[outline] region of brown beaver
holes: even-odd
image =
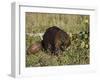
[[[43,36],[42,45],[44,49],[44,50],[48,51],[48,50],[52,53],[56,55],[61,51],[63,51],[71,44],[69,35],[67,33],[56,26],[54,26],[49,28],[48,28],[44,34]]]
[[[30,54],[34,54],[40,50],[42,49],[42,47],[41,42],[37,42],[33,44],[27,49],[27,54],[30,55]]]

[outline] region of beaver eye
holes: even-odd
[[[63,43],[60,45],[63,46],[65,44]]]

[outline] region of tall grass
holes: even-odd
[[[76,33],[77,31],[77,33],[81,31],[86,31],[88,26],[85,24],[89,22],[89,16],[87,15],[81,15],[67,14],[57,14],[43,13],[36,13],[26,12],[26,33],[34,33],[41,32],[45,32],[46,29],[50,27],[54,26],[54,25],[59,27],[67,32]]]

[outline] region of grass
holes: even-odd
[[[87,15],[79,15],[65,14],[67,15],[63,14],[56,14],[40,13],[35,13],[27,12],[26,15],[26,33],[36,33],[45,32],[45,31],[47,28],[55,25],[58,26],[65,31],[68,32],[71,38],[71,44],[66,51],[64,51],[61,55],[57,56],[50,55],[50,54],[45,52],[41,50],[35,54],[27,55],[26,56],[26,67],[37,67],[42,66],[40,67],[45,66],[52,66],[69,65],[78,65],[89,64],[90,62],[89,49],[90,51],[89,46],[89,16]],[[38,41],[41,41],[40,37],[38,36],[35,37],[33,36],[26,35],[26,48],[27,48],[32,44]],[[85,33],[86,32],[88,33]]]

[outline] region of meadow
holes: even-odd
[[[85,15],[69,14],[64,14],[48,13],[38,13],[26,12],[25,14],[26,20],[25,18],[26,24],[25,24],[26,26],[26,51],[28,47],[32,44],[37,42],[41,42],[41,40],[40,36],[35,36],[33,35],[39,33],[43,33],[45,32],[47,28],[54,26],[58,26],[61,29],[67,32],[70,36],[71,40],[71,44],[62,54],[58,56],[54,56],[53,54],[53,56],[48,53],[45,52],[41,50],[35,54],[27,55],[26,56],[26,67],[37,67],[42,66],[40,67],[45,66],[52,66],[69,65],[82,65],[89,64],[90,62],[90,55],[89,57],[90,53],[89,38],[90,35],[88,34],[90,33],[89,28],[90,28],[89,21],[89,17],[90,19],[89,15]],[[34,34],[32,35],[27,35],[28,34]]]

